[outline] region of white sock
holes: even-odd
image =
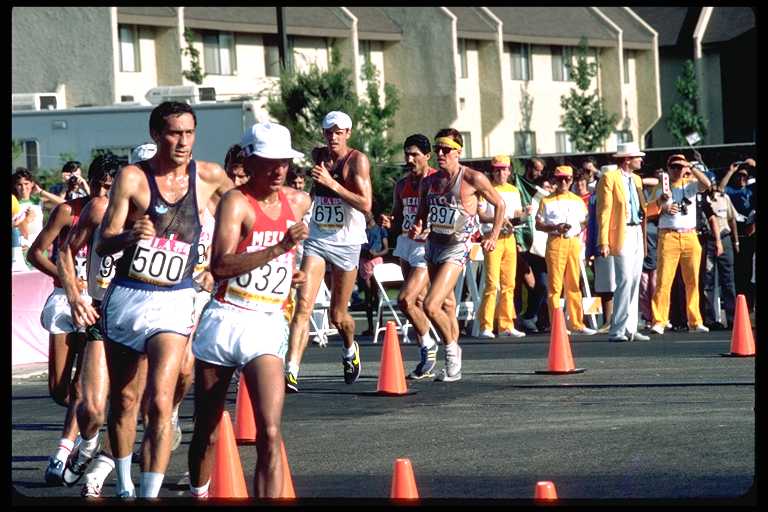
[[[457,357],[459,353],[459,346],[457,342],[453,342],[455,343],[447,344],[445,345],[445,349],[446,357]]]
[[[92,480],[96,480],[102,484],[107,477],[115,467],[115,462],[107,455],[102,453],[97,458],[92,467],[86,476],[87,479]]]
[[[426,347],[424,348],[431,349],[436,343],[435,341],[430,335],[428,331],[425,335],[421,336],[420,337],[420,342],[421,346]]]
[[[210,479],[205,484],[199,487],[194,487],[190,481],[189,487],[192,497],[200,499],[208,497],[208,491],[210,483]]]
[[[57,450],[55,454],[54,453],[54,458],[63,462],[66,462],[69,456],[72,451],[74,446],[74,442],[66,438],[61,438],[59,442]]]
[[[141,475],[140,487],[138,496],[145,498],[157,498],[164,478],[164,473],[144,472]]]
[[[174,406],[172,413],[171,424],[174,425],[178,424],[179,412],[179,410],[181,402],[180,402]]]
[[[287,367],[288,371],[294,375],[294,376],[298,376],[299,370],[299,364],[293,361],[289,361]]]
[[[79,456],[80,460],[92,457],[97,449],[99,440],[99,431],[97,430],[95,435],[91,439],[87,439],[83,438],[83,440],[80,445]]]
[[[127,491],[133,494],[134,492],[134,487],[131,476],[131,470],[132,454],[122,458],[115,459],[117,474],[117,495]]]
[[[355,353],[355,348],[354,343],[351,347],[347,348],[348,347],[342,347],[343,357],[347,359],[351,359],[354,357]]]

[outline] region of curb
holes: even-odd
[[[19,380],[28,379],[48,374],[48,367],[47,363],[35,363],[33,364],[28,364],[12,367],[12,380]]]

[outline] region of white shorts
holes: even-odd
[[[310,256],[314,256],[322,258],[327,262],[346,272],[352,271],[357,269],[360,257],[361,244],[347,245],[333,245],[319,239],[306,239],[304,242],[304,251],[303,258]]]
[[[398,257],[412,267],[417,267],[426,268],[427,264],[425,258],[425,242],[419,242],[412,239],[406,235],[402,234],[398,236],[393,256]]]
[[[616,288],[616,283],[613,256],[603,257],[599,255],[595,257],[594,264],[594,285],[596,293],[613,293]]]
[[[173,332],[188,337],[194,325],[195,291],[192,287],[168,291],[146,290],[126,287],[113,282],[106,292],[102,306],[102,325],[104,337],[108,340],[122,344],[134,350],[142,353],[146,351],[146,343],[151,337],[164,332]]]
[[[211,299],[213,293],[202,290],[197,292],[196,293],[194,304],[195,309],[194,312],[194,323],[197,324],[201,317],[202,312],[204,308],[208,303]]]
[[[281,311],[267,313],[247,310],[239,307],[221,302],[214,298],[208,304],[204,310],[194,336],[192,344],[192,351],[195,358],[215,365],[229,367],[241,367],[258,357],[264,355],[273,355],[284,361],[288,346],[289,325]]]
[[[66,334],[76,332],[85,332],[84,327],[76,327],[73,322],[71,314],[71,309],[65,291],[60,287],[56,287],[47,299],[40,316],[40,320],[42,327],[52,334]],[[84,294],[85,298],[89,296]]]

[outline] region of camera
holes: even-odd
[[[79,177],[74,175],[67,180],[67,186],[69,189],[73,189],[78,187],[79,181]]]
[[[682,216],[683,215],[687,215],[688,213],[688,206],[692,204],[692,202],[689,198],[685,197],[681,200],[683,201],[672,203],[677,206]]]

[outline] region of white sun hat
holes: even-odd
[[[243,153],[246,158],[252,155],[256,155],[263,158],[274,159],[285,159],[302,158],[304,155],[291,147],[291,136],[289,130],[285,127],[275,123],[265,122],[255,124],[245,133],[241,141],[241,145],[243,149]]]
[[[625,158],[638,157],[645,156],[645,153],[640,151],[638,144],[635,142],[628,142],[624,143],[619,143],[617,147],[617,152],[611,156],[618,158]]]

